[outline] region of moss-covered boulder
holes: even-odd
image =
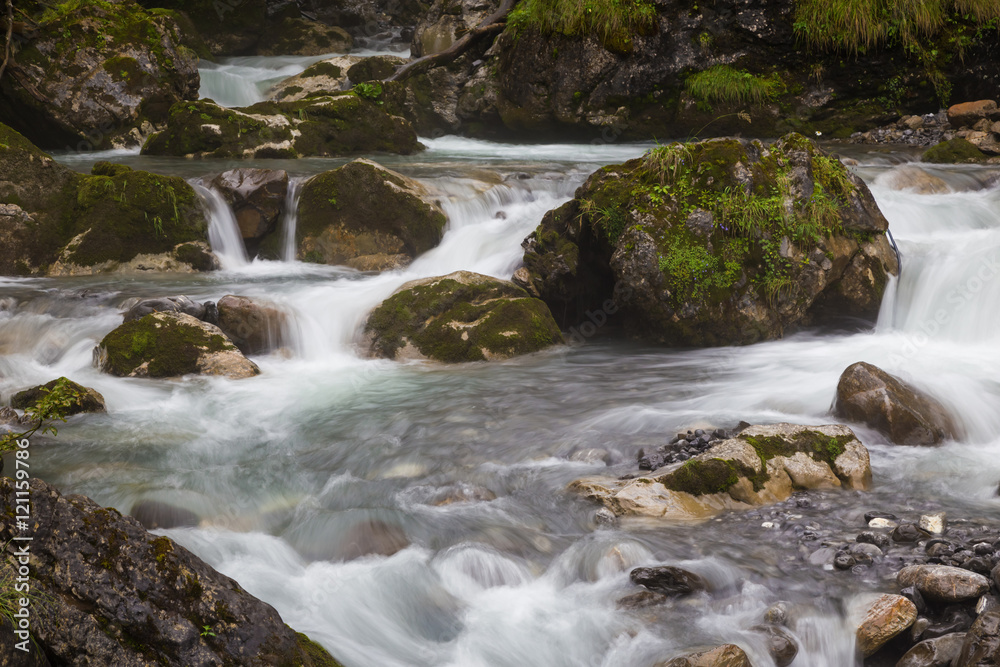
[[[301,191],[296,232],[297,254],[300,260],[337,265],[344,264],[362,270],[380,270],[402,266],[411,259],[437,245],[442,238],[446,217],[421,184],[366,159],[358,159],[340,168],[317,175],[304,184]]]
[[[323,648],[286,625],[274,608],[249,594],[235,581],[217,571],[170,538],[149,533],[136,520],[79,495],[66,496],[38,478],[32,478],[29,490],[32,505],[30,559],[27,576],[32,593],[31,654],[46,656],[42,664],[141,665],[211,665],[339,667],[339,663]],[[0,540],[11,545],[0,560],[0,568],[6,575],[17,570],[15,521],[0,521]],[[12,518],[23,492],[12,479],[0,479],[0,514]],[[5,664],[27,664],[16,660]]]
[[[68,416],[84,413],[102,413],[107,411],[104,397],[94,389],[83,386],[64,377],[60,377],[45,384],[29,388],[15,393],[11,400],[11,407],[23,410],[33,408],[61,382],[71,395],[72,393],[75,397],[66,408],[64,414]]]
[[[975,163],[984,161],[989,157],[976,146],[964,138],[958,137],[939,143],[925,151],[921,158],[923,162],[944,164]]]
[[[350,34],[342,28],[328,25],[302,18],[287,17],[264,35],[257,49],[259,55],[290,55],[309,56],[349,52],[354,44]]]
[[[224,108],[209,100],[180,103],[171,108],[166,129],[151,136],[143,147],[142,154],[251,159],[321,156],[330,157],[372,152],[411,154],[423,149],[411,125],[403,118],[390,115],[375,102],[352,93],[307,98],[294,102],[263,102],[244,108]]]
[[[960,435],[960,431],[952,417],[940,402],[879,368],[864,362],[858,362],[845,369],[838,382],[834,413],[838,418],[864,424],[881,432],[895,444],[914,446],[936,445]]]
[[[746,344],[778,338],[796,328],[843,318],[875,320],[889,275],[897,273],[896,258],[884,234],[889,226],[864,183],[837,160],[800,135],[791,134],[771,145],[728,139],[662,146],[633,161],[600,169],[577,191],[575,199],[545,215],[539,227],[524,241],[524,266],[515,273],[514,281],[547,303],[565,329],[585,320],[587,311],[602,310],[615,316],[633,337],[677,346]]]
[[[250,55],[254,53],[260,40],[274,25],[269,19],[268,0],[138,0],[141,4],[152,11],[167,12],[176,18],[188,37],[196,33],[206,46],[208,52],[204,56]]]
[[[208,222],[201,201],[188,183],[180,178],[154,174],[104,162],[94,165],[92,176],[80,174],[60,165],[8,126],[0,125],[0,238],[6,242],[0,246],[0,274],[5,275],[74,275],[107,272],[182,271],[210,270],[215,263],[206,243]]]
[[[285,79],[273,86],[267,93],[267,98],[277,101],[295,102],[311,97],[331,95],[350,89],[348,70],[363,59],[356,56],[338,56],[312,64],[299,74]]]
[[[123,324],[105,336],[95,350],[95,359],[102,371],[121,377],[171,378],[191,374],[219,375],[237,379],[259,375],[259,368],[242,354],[235,345],[218,327],[183,313],[157,312]]]
[[[132,0],[111,3],[103,0],[68,0],[51,6],[38,16],[38,33],[18,50],[0,83],[0,121],[11,125],[43,147],[87,150],[141,144],[142,135],[165,120],[170,106],[180,100],[197,99],[199,83],[197,54],[183,45],[179,27],[169,13],[147,11]]]
[[[482,275],[461,271],[446,276],[419,280],[405,284],[371,313],[365,326],[366,341],[372,356],[397,359],[426,358],[449,363],[503,359],[534,352],[563,342],[563,338],[547,306],[511,283]]]
[[[841,488],[866,491],[871,485],[871,471],[868,451],[849,428],[841,425],[803,426],[783,423],[748,427],[735,436],[684,462],[658,469],[654,475],[625,479],[594,477],[574,481],[570,488],[576,492],[600,502],[619,516],[636,515],[660,517],[671,519],[702,519],[726,510],[743,509],[780,502],[797,490]]]

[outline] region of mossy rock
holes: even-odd
[[[449,363],[503,359],[533,352],[564,342],[559,329],[545,304],[511,283],[468,272],[457,272],[446,276],[407,283],[371,313],[364,329],[372,356],[391,358],[426,358]]]
[[[60,377],[45,384],[17,392],[11,399],[11,406],[15,408],[25,410],[36,407],[39,401],[55,388],[60,381],[64,381],[68,389],[79,397],[66,408],[64,415],[69,416],[84,413],[102,413],[107,411],[104,398],[100,393],[93,389],[83,386],[64,377]]]
[[[243,356],[229,338],[217,327],[183,313],[157,312],[123,324],[105,336],[98,348],[96,355],[100,362],[101,370],[120,377],[150,377],[155,378],[178,377],[190,374],[222,375],[237,379],[260,374],[257,366]]]
[[[355,56],[338,56],[312,64],[299,74],[285,79],[274,85],[267,95],[268,99],[283,102],[292,102],[299,101],[312,97],[339,95],[346,89],[350,87],[347,73],[350,67],[358,63],[361,59]]]
[[[867,490],[872,485],[869,453],[850,429],[841,425],[806,426],[783,423],[748,427],[735,437],[715,443],[709,450],[688,460],[657,471],[655,475],[630,479],[596,477],[577,480],[569,488],[601,503],[618,515],[641,515],[685,520],[706,518],[725,510],[743,510],[786,500],[797,490],[826,489]]]
[[[770,146],[731,138],[657,147],[642,158],[598,169],[576,193],[576,199],[546,214],[537,230],[525,240],[524,266],[514,280],[547,303],[565,328],[577,326],[593,311],[615,314],[630,335],[649,341],[682,346],[747,344],[777,338],[794,329],[842,318],[875,319],[888,276],[897,272],[895,258],[884,235],[888,224],[862,180],[803,136],[791,133]]]
[[[252,54],[263,35],[273,26],[268,20],[266,0],[177,0],[140,0],[151,12],[168,11],[182,15],[187,20],[179,22],[188,40],[196,32],[212,55],[219,56]]]
[[[382,81],[393,75],[402,65],[406,63],[406,59],[395,56],[371,56],[360,61],[349,68],[347,74],[351,82],[356,84],[371,81]]]
[[[139,129],[145,123],[161,123],[174,101],[198,98],[198,56],[183,44],[180,28],[169,14],[148,12],[134,1],[70,0],[50,6],[35,17],[37,32],[19,48],[16,60],[17,76],[9,76],[0,81],[0,121],[8,123],[44,147],[78,150],[109,148],[115,145],[139,143]]]
[[[106,162],[96,163],[90,175],[79,174],[61,165],[9,127],[0,124],[0,205],[17,206],[24,214],[0,215],[0,235],[5,237],[9,246],[17,245],[17,256],[0,253],[0,274],[74,273],[115,270],[139,257],[170,256],[174,264],[211,268],[212,260],[206,249],[208,223],[202,203],[190,185],[181,178],[153,174]]]
[[[209,100],[177,104],[171,108],[165,130],[149,137],[142,150],[142,154],[227,158],[293,158],[309,156],[333,157],[368,152],[410,154],[423,149],[413,129],[406,120],[388,114],[376,103],[348,93],[307,98],[292,102],[262,102],[246,108],[224,108]]]
[[[989,157],[972,143],[963,138],[957,137],[947,141],[940,142],[923,153],[921,160],[924,162],[945,164],[976,163],[984,161]]]
[[[306,182],[301,191],[296,232],[299,259],[328,264],[346,264],[365,270],[365,257],[412,258],[436,246],[442,238],[446,217],[421,184],[366,159],[358,159],[340,168],[319,174]]]

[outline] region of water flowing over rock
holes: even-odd
[[[208,302],[200,304],[196,303],[186,296],[174,296],[139,300],[128,308],[123,315],[123,322],[132,322],[155,312],[172,313],[184,313],[200,320],[216,323],[218,313],[215,304]]]
[[[436,246],[441,240],[446,220],[444,214],[423,185],[366,159],[358,159],[342,167],[313,177],[303,185],[300,199],[296,237],[299,259],[316,263],[343,264],[364,270],[379,270],[400,267],[416,256]]]
[[[563,342],[562,335],[544,303],[531,297],[520,288],[506,281],[463,271],[440,277],[417,280],[405,284],[371,313],[365,326],[366,342],[372,356],[398,359],[426,358],[450,363],[504,359],[537,351]]]
[[[9,127],[0,125],[0,238],[6,242],[0,249],[0,275],[86,275],[109,272],[121,273],[168,270],[192,272],[212,267],[206,244],[207,221],[201,202],[192,188],[180,177],[158,175],[105,162],[96,163],[88,177],[60,165]]]
[[[263,238],[267,235],[275,231],[280,217],[285,207],[285,201],[289,185],[288,173],[283,170],[277,170],[250,168],[240,168],[221,173],[211,181],[211,186],[219,191],[232,209],[249,256],[253,258]]]
[[[674,566],[659,566],[655,567],[642,567],[633,569],[630,573],[630,579],[634,584],[643,586],[653,592],[672,597],[685,595],[709,589],[706,581],[698,575]]]
[[[60,381],[65,381],[69,389],[80,396],[73,401],[65,408],[64,415],[68,416],[83,413],[103,413],[107,411],[104,397],[94,389],[83,386],[64,377],[48,382],[48,383],[17,392],[11,399],[11,407],[24,410],[35,407],[41,399],[55,388],[56,384]]]
[[[123,0],[113,4],[85,2],[61,5],[69,11],[51,12],[41,18],[37,35],[21,47],[0,83],[0,122],[7,123],[40,145],[52,149],[94,150],[120,145],[138,145],[154,125],[164,123],[169,106],[178,101],[198,98],[197,55],[183,45],[179,27],[169,14],[148,12],[131,0]]]
[[[913,602],[902,596],[885,594],[879,597],[869,606],[857,629],[857,642],[859,651],[866,657],[871,656],[889,641],[911,626],[917,617],[917,610]]]
[[[576,193],[576,199],[546,214],[540,226],[524,241],[524,265],[513,280],[548,303],[561,325],[568,328],[595,312],[614,316],[634,338],[680,346],[745,344],[774,339],[803,326],[846,318],[875,319],[889,275],[897,273],[896,259],[884,234],[888,225],[863,182],[801,135],[788,135],[771,146],[729,139],[658,147],[643,158],[600,169]]]
[[[143,154],[251,159],[343,156],[366,152],[384,152],[408,155],[423,149],[412,126],[403,118],[391,115],[374,102],[351,93],[310,98],[295,102],[261,102],[245,108],[225,108],[209,100],[176,104],[170,110],[165,130],[149,137],[142,149]]]
[[[125,323],[105,336],[95,351],[95,358],[102,371],[121,377],[144,377],[161,378],[178,377],[188,374],[219,375],[237,379],[259,375],[260,369],[246,358],[218,327],[183,313],[157,312],[134,321]]]
[[[838,383],[834,414],[839,418],[865,424],[881,432],[895,444],[915,446],[939,444],[946,440],[955,438],[959,433],[949,413],[939,402],[873,365],[859,361],[847,368],[841,376]]]
[[[594,477],[577,480],[570,485],[571,490],[599,502],[619,516],[637,515],[676,520],[704,519],[725,510],[745,509],[786,500],[794,490],[824,488],[868,489],[871,482],[871,470],[868,452],[849,428],[840,425],[810,426],[776,424],[764,426],[750,426],[737,435],[682,463],[659,469],[655,474],[629,479]]]
[[[79,495],[64,496],[43,481],[33,478],[29,484],[32,506],[32,536],[29,565],[31,587],[37,599],[45,602],[32,605],[31,635],[54,664],[146,665],[153,663],[180,667],[199,664],[236,664],[252,666],[291,664],[307,667],[334,667],[338,664],[324,649],[285,625],[275,609],[248,594],[238,584],[168,538],[148,534],[137,521]],[[15,481],[3,478],[0,482],[0,511],[10,517],[15,511]],[[0,525],[0,538],[6,543],[15,535],[12,521]],[[14,565],[17,549],[8,547],[4,567]],[[205,636],[205,626],[215,634]]]
[[[218,327],[245,354],[257,354],[269,352],[282,346],[282,332],[286,324],[286,314],[275,305],[261,302],[246,297],[227,295],[218,301]]]

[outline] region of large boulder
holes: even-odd
[[[273,304],[263,303],[243,296],[227,295],[218,301],[218,326],[244,354],[256,354],[269,352],[281,346],[283,342],[283,332],[287,320],[286,313]]]
[[[601,503],[617,515],[636,515],[685,520],[706,518],[726,510],[743,509],[775,503],[787,499],[796,490],[837,488],[865,490],[872,484],[869,453],[849,428],[839,425],[810,426],[776,424],[750,427],[685,462],[661,468],[652,475],[628,479],[593,477],[577,480],[570,485],[571,490]]]
[[[959,632],[921,641],[903,655],[895,667],[949,667],[960,655],[966,635]]]
[[[398,359],[411,358],[427,358],[450,363],[503,359],[537,351],[563,341],[560,331],[544,303],[531,297],[520,288],[506,281],[463,271],[441,277],[418,280],[405,284],[371,313],[365,326],[365,333],[372,356]]]
[[[211,269],[214,262],[206,244],[208,223],[202,202],[189,184],[180,177],[164,176],[104,162],[96,163],[90,175],[82,175],[61,165],[10,128],[0,124],[0,239],[5,241],[0,248],[0,275],[27,275],[34,274],[69,275],[152,270],[193,271]]]
[[[802,136],[791,134],[772,145],[729,139],[657,147],[640,159],[598,169],[576,193],[575,199],[545,215],[539,227],[524,241],[524,266],[515,273],[514,281],[548,303],[564,328],[580,322],[591,309],[612,311],[633,337],[677,346],[746,344],[778,338],[796,328],[843,318],[875,320],[889,275],[897,273],[896,258],[885,236],[888,225],[863,181]]]
[[[330,264],[345,264],[363,270],[376,270],[399,267],[418,255],[436,246],[442,237],[446,219],[440,208],[431,198],[423,185],[366,159],[358,159],[340,168],[317,175],[304,184],[300,195],[296,236],[298,258],[305,261]]]
[[[120,665],[126,667],[154,664],[174,666],[232,664],[263,667],[267,665],[300,665],[304,667],[334,667],[339,664],[322,648],[287,626],[271,606],[251,596],[237,582],[217,572],[198,557],[166,537],[150,534],[135,520],[78,495],[64,496],[42,480],[33,477],[28,484],[32,507],[30,530],[33,542],[10,542],[19,535],[12,520],[0,525],[0,539],[9,544],[0,567],[9,571],[24,562],[31,591],[31,637],[52,664]],[[0,513],[12,517],[21,495],[10,478],[0,480]],[[20,562],[16,554],[22,549],[31,556]]]
[[[244,356],[233,343],[218,327],[183,313],[171,312],[156,312],[131,322],[126,322],[106,335],[95,350],[95,359],[102,371],[121,377],[140,377],[163,378],[177,377],[189,374],[218,375],[238,379],[259,375],[259,368]]]
[[[62,381],[68,390],[76,396],[70,401],[63,412],[64,416],[69,416],[84,413],[103,413],[107,411],[104,397],[94,389],[83,386],[64,377],[62,377],[44,384],[17,392],[11,399],[11,407],[18,409],[25,410],[33,408]]]
[[[254,256],[261,241],[265,236],[275,231],[280,217],[284,210],[289,184],[289,180],[287,171],[253,168],[238,168],[221,173],[211,181],[211,186],[221,193],[233,212],[249,256]]]
[[[20,48],[0,82],[0,122],[7,123],[46,148],[86,150],[141,144],[141,135],[166,120],[168,110],[176,101],[198,99],[198,55],[183,45],[179,27],[168,13],[147,11],[131,0],[112,3],[90,2],[65,3],[44,13],[39,19],[37,35]]]
[[[280,23],[265,34],[257,50],[259,55],[290,55],[309,56],[349,52],[354,44],[350,34],[342,28],[300,18],[285,17]]]
[[[184,31],[186,37],[198,42],[197,46],[204,51],[203,57],[216,56],[252,55],[265,34],[274,29],[274,21],[270,20],[274,2],[270,0],[138,0],[141,4],[153,11],[166,11],[175,16]]]
[[[956,129],[967,127],[973,127],[978,122],[984,119],[992,121],[1000,120],[1000,111],[995,100],[979,100],[955,104],[948,108],[947,113],[950,124]]]
[[[224,108],[209,100],[174,105],[170,111],[165,130],[151,136],[142,148],[142,154],[252,159],[344,156],[358,153],[379,152],[411,154],[423,149],[410,123],[399,116],[392,116],[376,103],[353,93],[344,93],[337,95],[318,96],[295,102],[263,102],[244,108]]]
[[[858,362],[848,367],[842,374],[838,383],[834,414],[839,418],[864,424],[881,432],[895,444],[916,446],[923,445],[935,445],[957,436],[959,432],[949,413],[939,402],[873,365],[863,362]]]

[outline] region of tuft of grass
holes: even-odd
[[[621,52],[631,52],[634,35],[649,34],[655,30],[657,23],[657,12],[655,6],[647,0],[523,0],[508,14],[507,22],[516,33],[531,26],[546,35],[559,34],[570,36],[596,36],[609,49]]]
[[[885,44],[900,43],[908,47],[919,48],[921,39],[937,34],[947,24],[949,10],[971,17],[981,25],[1000,18],[1000,3],[995,0],[796,0],[794,29],[798,37],[811,47],[827,50],[855,53]]]
[[[731,106],[759,106],[774,100],[786,89],[777,75],[759,76],[725,65],[717,65],[692,75],[686,80],[686,90],[693,97],[701,102]]]

